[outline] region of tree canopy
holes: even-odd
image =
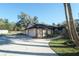
[[[19,29],[22,30],[23,30],[28,27],[29,24],[37,24],[38,23],[38,19],[37,21],[38,17],[36,16],[32,17],[27,14],[23,12],[21,12],[18,16],[18,20],[19,20],[16,24],[16,28],[17,26],[19,31]]]
[[[12,23],[7,20],[9,19],[6,19],[0,18],[0,29],[12,30],[13,30],[15,22],[14,25],[12,21]]]

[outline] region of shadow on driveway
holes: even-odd
[[[8,53],[19,54],[23,55],[21,54],[26,55],[31,55],[44,56],[56,56],[56,54],[52,53],[39,53],[31,52],[27,52],[15,51],[10,51],[4,50],[0,50],[0,52]]]
[[[18,40],[27,41],[32,39],[30,36],[21,34],[13,34],[15,35],[10,35],[6,37],[9,39],[14,40]]]
[[[34,44],[36,45],[30,44],[24,44],[16,43],[12,43],[10,44],[19,45],[26,46],[30,46],[41,47],[50,47],[46,45],[40,45]]]
[[[12,41],[7,38],[8,37],[4,35],[0,35],[0,45],[3,45],[12,43]]]

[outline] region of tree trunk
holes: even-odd
[[[65,12],[67,24],[68,26],[68,31],[70,35],[70,37],[74,43],[75,43],[78,48],[79,46],[79,40],[78,35],[76,30],[76,26],[75,26],[72,14],[72,12],[71,8],[70,3],[64,3]]]

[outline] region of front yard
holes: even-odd
[[[64,43],[69,41],[67,40],[69,39],[54,39],[56,40],[51,40],[49,43],[50,46],[52,50],[54,50],[58,55],[63,56],[79,56],[79,48],[74,48],[74,46],[71,46]]]

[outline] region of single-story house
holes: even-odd
[[[26,29],[26,34],[32,37],[40,38],[49,37],[50,36],[51,37],[53,33],[53,28],[54,27],[43,24],[35,24],[33,25],[29,25]]]

